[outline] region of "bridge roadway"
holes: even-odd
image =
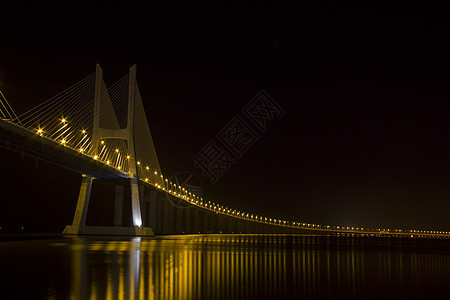
[[[214,207],[210,204],[187,200],[185,196],[180,196],[141,180],[140,190],[141,200],[141,206],[144,226],[149,226],[154,229],[155,234],[222,233],[297,233],[366,236],[428,237],[437,238],[450,238],[450,232],[434,231],[375,229],[331,226],[318,225],[267,219],[257,219],[248,214],[237,216],[236,211],[228,212],[221,210],[219,205]],[[97,178],[106,179],[116,184],[116,190],[115,211],[123,210],[123,191],[129,180],[128,174],[67,146],[61,144],[17,125],[7,120],[0,119],[0,146],[14,151],[23,152],[75,172]],[[122,213],[115,213],[115,226],[122,226],[124,217]]]
[[[205,205],[189,203],[188,202],[170,195],[160,189],[150,188],[144,184],[140,186],[141,205],[143,218],[143,225],[152,228],[155,234],[159,235],[164,234],[188,234],[211,233],[235,233],[270,234],[299,234],[330,235],[360,237],[386,237],[419,238],[450,238],[450,234],[446,232],[430,231],[381,229],[342,227],[311,224],[306,224],[290,222],[282,223],[259,220],[250,217],[242,216],[238,216],[232,213],[224,213],[217,210],[207,208]],[[117,222],[116,226],[122,225]]]
[[[104,163],[96,160],[89,156],[69,147],[63,145],[43,136],[41,136],[32,131],[26,129],[6,120],[0,118],[0,146],[14,151],[23,152],[51,163],[73,171],[82,174],[97,178],[114,179],[125,179],[129,178],[128,174]]]

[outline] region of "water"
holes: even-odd
[[[450,281],[450,240],[358,238],[291,235],[201,235],[195,236],[173,236],[154,238],[70,238],[46,240],[8,241],[0,242],[0,299],[324,299],[430,299],[447,292]]]

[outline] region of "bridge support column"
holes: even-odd
[[[229,226],[228,217],[224,216],[222,218],[222,233],[228,233],[229,231]]]
[[[197,208],[195,208],[193,212],[194,217],[193,218],[194,220],[193,233],[199,233],[201,231],[200,228],[200,217],[199,212]]]
[[[224,223],[224,218],[222,216],[218,216],[219,220],[218,218],[218,233],[223,233],[225,232]]]
[[[133,177],[131,178],[130,179],[130,183],[132,212],[132,225],[138,227],[142,226],[142,219],[140,205],[140,201],[139,190],[138,181],[137,177]]]
[[[244,229],[242,228],[244,228],[243,221],[241,220],[239,220],[236,228],[236,233],[240,233],[239,234],[243,233]]]
[[[178,234],[182,234],[182,232],[184,229],[184,211],[185,209],[179,207],[175,207],[176,216],[175,221],[175,233]]]
[[[82,180],[79,194],[76,208],[74,216],[72,225],[67,225],[63,232],[65,234],[80,234],[80,227],[84,227],[86,222],[88,208],[93,179],[93,177],[82,175]]]
[[[163,234],[164,216],[164,200],[158,192],[157,197],[157,233],[159,234]]]
[[[237,220],[233,220],[229,222],[232,222],[232,230],[234,234],[239,234],[241,231],[241,220],[239,219]]]
[[[143,225],[145,227],[149,227],[149,212],[150,198],[150,194],[148,193],[143,193],[142,211]]]
[[[156,234],[157,226],[157,192],[155,191],[151,191],[149,196],[148,211],[148,226],[154,229]]]
[[[139,188],[140,203],[140,207],[142,219],[142,225],[144,226],[145,208],[144,195],[145,197],[145,187],[144,185],[140,185]]]
[[[204,221],[203,230],[201,231],[206,232],[210,233],[211,229],[210,222],[210,214],[208,213],[204,213]]]
[[[93,178],[88,176],[83,175],[82,177],[82,181],[79,195],[76,209],[73,221],[74,226],[75,225],[79,225],[84,226],[86,222],[90,196],[92,186]]]
[[[114,216],[114,226],[122,226],[123,224],[123,212],[124,192],[124,186],[122,185],[116,185],[115,188],[115,195]]]
[[[185,209],[184,220],[184,226],[183,231],[186,233],[191,233],[192,229],[191,228],[191,207],[187,207],[189,208]]]
[[[172,204],[168,199],[164,199],[164,212],[163,217],[164,215],[163,226],[163,233],[166,234],[173,234],[175,226],[174,225],[174,208]]]
[[[217,214],[212,213],[211,216],[211,233],[218,233],[219,229],[219,215]]]

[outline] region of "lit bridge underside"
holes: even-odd
[[[206,233],[311,233],[362,236],[384,236],[450,238],[450,232],[403,229],[371,228],[323,225],[277,219],[241,211],[207,201],[164,177],[159,166],[137,86],[133,80],[135,69],[131,69],[129,79],[125,77],[108,89],[104,85],[101,68],[97,67],[96,76],[91,75],[75,85],[36,108],[18,117],[7,109],[9,106],[3,96],[0,109],[0,146],[16,151],[20,151],[79,173],[85,176],[110,180],[116,183],[116,200],[115,225],[120,226],[123,219],[122,205],[123,197],[123,185],[130,183],[131,190],[134,177],[139,183],[137,206],[140,222],[136,223],[135,209],[133,210],[134,226],[150,226],[156,234]],[[124,109],[127,116],[121,118],[119,107],[128,101],[129,110]],[[132,126],[129,120],[135,120],[137,130]],[[128,95],[122,91],[128,86]],[[92,110],[94,115],[86,115]],[[123,125],[126,119],[127,126]]]

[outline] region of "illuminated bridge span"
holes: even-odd
[[[72,225],[65,227],[64,234],[75,234],[154,235],[159,234],[202,233],[305,233],[319,232],[327,234],[422,237],[450,237],[450,232],[378,228],[371,228],[321,225],[302,222],[282,220],[233,209],[207,200],[197,195],[186,185],[169,180],[161,171],[136,79],[136,66],[131,67],[129,73],[107,88],[103,79],[103,70],[97,64],[96,71],[57,95],[27,112],[17,116],[2,93],[0,96],[0,136],[2,145],[13,150],[19,150],[82,174],[82,182]],[[94,178],[101,178],[114,182],[116,186],[114,226],[86,226],[86,220],[91,189]],[[125,185],[130,190],[131,208],[131,226],[123,226]]]

